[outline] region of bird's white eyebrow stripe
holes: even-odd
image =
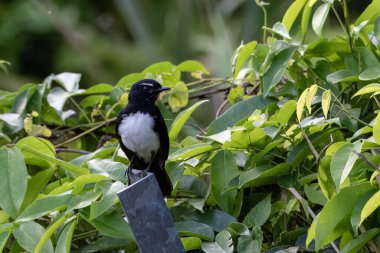
[[[141,83],[141,85],[148,86],[154,87],[153,86],[153,84],[149,83]]]

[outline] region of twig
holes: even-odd
[[[297,200],[298,200],[302,203],[304,201],[306,201],[295,188],[291,187],[289,188],[287,188]],[[313,219],[313,221],[316,217],[316,215],[312,209],[308,206],[307,205],[307,210],[310,214]],[[336,242],[330,242],[330,243],[334,250],[338,253],[339,251],[339,249],[335,243]]]
[[[320,157],[320,155],[319,154],[313,145],[309,138],[306,134],[304,130],[299,123],[299,126],[303,135],[307,142],[310,149],[318,162]]]
[[[63,142],[54,146],[57,147],[55,148],[60,147],[77,139],[80,138],[85,135],[92,132],[97,129],[104,126],[105,125],[112,122],[116,120],[116,117],[109,120],[104,121],[98,125],[93,127],[92,128],[85,131],[79,134],[74,137]]]
[[[221,112],[226,105],[227,105],[228,101],[227,99],[225,100],[224,101],[218,108],[215,114],[215,117],[218,118],[220,116]]]
[[[226,92],[231,88],[222,88],[220,89],[210,90],[203,93],[190,96],[189,99],[201,98],[202,97],[215,94],[222,92]]]
[[[81,154],[88,154],[92,152],[90,152],[85,150],[81,150],[66,148],[56,148],[55,150],[57,153],[62,152],[78,153]]]
[[[375,243],[371,238],[368,242],[369,247],[371,248],[373,252],[378,253],[380,253],[380,252],[379,248],[378,248],[376,243]],[[365,227],[362,225],[359,226],[359,230],[360,230],[363,235],[366,231]]]

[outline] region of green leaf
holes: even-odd
[[[248,228],[245,224],[236,222],[232,223],[226,228],[227,232],[228,230],[232,236],[237,237],[243,235],[249,236],[250,234],[250,232]]]
[[[64,228],[60,234],[58,239],[55,251],[55,253],[70,253],[71,247],[72,239],[74,232],[75,227],[77,223],[76,220],[74,220],[66,224]]]
[[[276,54],[271,61],[269,66],[265,72],[262,77],[262,88],[263,96],[265,97],[269,94],[270,90],[278,84],[281,80],[287,68],[288,64],[294,53],[297,48],[298,47],[290,46],[276,53]]]
[[[53,196],[49,196],[42,198],[38,199],[31,204],[21,213],[17,219],[18,222],[23,221],[27,221],[32,220],[61,209],[65,208],[71,200],[72,196],[71,194],[65,194],[63,195]]]
[[[308,200],[313,203],[323,206],[326,204],[327,200],[327,198],[323,194],[321,190],[317,190],[317,189],[319,185],[317,184],[311,184],[310,186],[307,184],[305,184],[304,187],[305,194]]]
[[[183,127],[186,122],[194,111],[202,104],[206,102],[208,102],[208,100],[203,100],[196,103],[190,107],[178,114],[177,116],[171,125],[169,131],[169,139],[172,141],[174,141]]]
[[[352,98],[359,95],[362,95],[370,93],[374,93],[380,91],[380,84],[378,83],[372,83],[370,84],[369,84],[365,86],[355,93],[352,97]]]
[[[151,65],[146,68],[142,73],[145,75],[149,73],[156,75],[161,74],[166,72],[170,73],[173,72],[176,66],[171,63],[172,62],[166,61],[162,61],[164,62],[158,62]]]
[[[21,116],[19,114],[13,113],[2,113],[4,114],[0,114],[0,120],[4,121],[6,124],[12,128],[13,132],[16,132],[22,129],[24,124],[23,125],[23,120]]]
[[[234,206],[237,190],[232,190],[223,194],[221,194],[222,191],[234,177],[239,175],[239,171],[236,164],[234,156],[229,150],[221,150],[214,156],[211,162],[211,169],[210,173],[211,183],[211,192],[218,205],[222,210],[232,214]]]
[[[64,222],[72,216],[75,214],[73,213],[68,213],[64,215],[63,215],[51,224],[49,226],[41,237],[34,251],[34,253],[39,253],[42,249],[42,248],[48,240],[50,243],[50,238],[58,229]]]
[[[314,241],[315,239],[316,250],[318,250],[325,245],[336,238],[331,238],[331,235],[338,226],[340,226],[340,231],[348,229],[350,227],[349,222],[350,217],[354,206],[358,199],[365,193],[370,190],[374,188],[369,182],[365,182],[344,188],[336,195],[329,201],[326,204],[320,213],[316,225],[315,236]]]
[[[333,73],[329,74],[326,78],[329,83],[336,84],[340,82],[347,82],[358,81],[360,78],[355,71],[347,70],[340,70]]]
[[[380,16],[378,17],[377,18],[375,22],[374,33],[374,35],[375,37],[378,42],[380,41]]]
[[[201,223],[205,224],[211,227],[214,231],[219,232],[231,225],[232,223],[236,223],[237,221],[234,217],[223,211],[216,209],[206,209],[203,213],[201,212],[193,212],[189,214],[184,214],[183,217],[185,217],[187,221],[188,220],[192,220]]]
[[[378,115],[376,117],[375,122],[372,129],[373,133],[373,136],[375,141],[379,146],[380,144],[380,113],[378,113]]]
[[[136,242],[134,236],[129,224],[124,220],[120,213],[114,212],[104,215],[102,215],[93,220],[89,220],[89,214],[87,211],[81,210],[79,214],[97,230],[102,234],[107,236],[126,239],[132,242]]]
[[[262,109],[268,105],[272,102],[270,99],[265,99],[260,96],[255,96],[249,99],[240,101],[232,106],[227,110],[218,118],[211,122],[207,130],[207,134],[215,134],[223,131],[230,127],[234,126],[236,123],[249,116],[256,110]]]
[[[179,222],[175,222],[175,225],[178,232],[181,236],[184,236],[197,237],[203,240],[212,241],[214,240],[214,232],[211,227],[208,226],[208,225],[192,221],[181,221]]]
[[[372,3],[367,6],[367,7],[361,14],[357,19],[355,22],[355,25],[358,25],[364,21],[370,19],[374,16],[378,14],[379,14],[380,6],[380,1],[378,0],[372,0]]]
[[[14,231],[14,236],[18,243],[19,244],[28,252],[34,252],[35,249],[38,243],[45,232],[45,230],[41,225],[37,223],[32,221],[27,221],[29,222],[22,222],[19,227],[15,228]],[[50,253],[54,252],[52,243],[49,239],[41,249],[40,252],[45,253]]]
[[[303,10],[301,24],[301,33],[303,38],[304,38],[306,33],[308,29],[309,22],[312,9],[313,5],[318,1],[316,0],[308,0],[306,5],[305,6]]]
[[[234,247],[231,234],[228,231],[224,230],[217,234],[215,238],[215,242],[206,242],[202,243],[202,250],[207,253],[233,253]]]
[[[242,253],[248,253],[257,252],[261,252],[261,245],[258,240],[255,240],[251,237],[253,236],[247,236],[243,235],[238,238],[237,251],[237,252]]]
[[[56,167],[53,167],[39,172],[31,178],[29,179],[25,197],[21,207],[22,211],[23,210],[32,202],[37,198],[38,194],[40,194],[51,178],[57,169]]]
[[[306,0],[295,0],[290,6],[285,13],[283,17],[282,22],[285,26],[288,31],[290,31],[295,21],[301,12],[305,5],[308,1]]]
[[[169,159],[172,160],[184,160],[192,158],[199,155],[213,150],[215,148],[210,144],[212,143],[198,143],[188,146],[187,146],[171,154],[170,153]]]
[[[367,242],[380,233],[380,228],[373,228],[367,231],[366,231],[362,234],[356,238],[347,243],[340,251],[340,253],[354,253],[358,252],[365,246]]]
[[[131,88],[133,84],[143,79],[144,79],[144,74],[140,73],[131,73],[121,78],[116,85],[116,86],[126,88]]]
[[[87,164],[92,174],[98,174],[104,176],[106,176],[112,180],[124,182],[126,180],[124,174],[128,167],[124,164],[120,162],[116,162],[111,160],[112,159],[105,159],[97,158],[87,162]]]
[[[380,69],[379,71],[378,67],[373,67],[371,68],[365,69],[361,74],[360,72],[359,78],[360,80],[365,81],[369,81],[378,80],[380,77]]]
[[[1,162],[0,171],[0,190],[1,194],[0,203],[0,207],[10,216],[14,219],[16,218],[26,193],[28,179],[27,178],[27,170],[23,156],[19,149],[15,148],[2,148],[0,151],[0,164]]]
[[[181,108],[187,105],[189,99],[189,95],[188,88],[184,83],[185,82],[178,82],[174,85],[175,86],[171,88],[170,93],[168,100],[168,103],[171,109],[175,112],[179,110]]]
[[[318,7],[315,12],[312,19],[312,27],[315,33],[320,37],[322,37],[322,30],[330,9],[330,4],[328,3],[324,3]]]
[[[364,207],[368,201],[377,191],[377,189],[374,189],[367,192],[360,197],[356,203],[353,209],[350,220],[355,236],[358,236],[358,230],[361,223],[362,222],[361,217],[362,212]]]
[[[358,157],[356,154],[361,152],[362,145],[360,141],[358,141],[353,144],[346,144],[339,148],[334,155],[331,161],[330,169],[332,177],[337,188],[339,189],[348,176],[352,169],[354,164]]]
[[[330,170],[331,156],[329,155],[325,155],[321,160],[319,166],[317,175],[318,181],[318,183],[324,195],[327,199],[331,199],[335,193],[335,185],[331,175]]]
[[[102,83],[92,86],[84,91],[80,93],[74,94],[75,95],[86,95],[102,93],[111,93],[113,89],[115,87],[109,84]]]
[[[27,152],[32,154],[36,157],[38,157],[52,163],[54,163],[59,166],[63,169],[75,175],[84,175],[89,173],[88,169],[82,168],[65,161],[58,159],[54,158],[31,147],[27,145],[22,145],[21,148],[23,152],[27,151]]]
[[[348,43],[339,42],[323,40],[321,39],[322,40],[317,40],[311,43],[310,43],[305,52],[305,56],[310,57],[327,57],[335,54],[339,52],[343,52],[348,53],[350,52],[350,48],[348,44]]]
[[[273,167],[269,165],[268,166],[264,166],[256,167],[247,171],[242,173],[239,178],[239,189],[253,186],[258,185],[259,185],[267,179],[277,179],[277,177],[286,174],[290,171],[291,167],[290,164],[286,163],[282,163]]]
[[[99,198],[102,193],[103,192],[99,189],[91,189],[89,190],[80,192],[79,194],[71,198],[69,203],[68,204],[66,212],[71,211],[77,209],[81,209],[88,206],[92,204]]]
[[[378,191],[368,200],[361,211],[360,220],[359,225],[380,206],[380,191]]]
[[[10,231],[8,231],[0,233],[0,252],[3,252],[3,250],[7,243],[8,239],[10,235]]]
[[[33,154],[24,149],[23,148],[24,145],[37,150],[45,155],[50,157],[55,158],[56,152],[55,154],[55,149],[52,143],[49,141],[45,139],[32,136],[29,136],[22,139],[16,143],[16,147],[18,147],[23,153],[26,163],[31,165],[35,165],[41,167],[49,167],[53,165],[54,165],[54,163],[45,159],[41,157],[37,157]]]
[[[182,244],[184,247],[185,251],[188,251],[200,249],[202,244],[202,240],[200,238],[196,237],[182,237],[181,240]]]
[[[244,224],[248,227],[252,227],[256,226],[260,227],[266,222],[270,215],[271,211],[271,196],[269,193],[265,198],[255,205],[245,217],[243,221]]]
[[[289,121],[292,116],[296,110],[297,104],[297,102],[293,100],[289,100],[281,107],[277,115],[277,121],[281,123],[285,126]]]
[[[125,187],[123,183],[119,182],[118,181],[113,183],[105,181],[102,181],[98,184],[102,183],[107,185],[103,191],[103,195],[101,199],[91,204],[90,209],[90,215],[89,219],[92,220],[97,217],[109,210],[118,200],[117,194],[116,193],[121,190]],[[94,187],[96,188],[99,186],[97,185]]]
[[[236,51],[235,54],[236,54],[234,59],[233,61],[233,65],[234,67],[232,73],[233,71],[233,79],[237,79],[236,78],[246,62],[253,54],[256,48],[257,43],[256,41],[252,41],[242,46],[241,49]]]
[[[330,90],[325,90],[322,94],[322,108],[325,118],[327,119],[329,109],[331,101],[331,94]]]
[[[306,102],[306,98],[309,91],[309,88],[308,88],[304,90],[300,96],[297,102],[296,111],[297,118],[299,122],[301,121],[303,110]]]
[[[209,71],[205,68],[203,64],[198,61],[192,60],[187,60],[182,62],[177,66],[177,70],[183,72],[199,72],[204,73],[208,75],[209,73]]]

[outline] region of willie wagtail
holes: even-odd
[[[146,176],[148,171],[154,173],[160,187],[161,191],[164,196],[170,196],[173,187],[169,177],[165,169],[165,162],[168,157],[169,147],[169,141],[167,129],[162,115],[159,109],[155,104],[155,102],[161,92],[170,89],[151,79],[144,79],[134,84],[131,89],[128,98],[128,104],[118,115],[116,125],[116,134],[122,150],[130,160],[130,164],[127,171],[130,185],[131,184]]]

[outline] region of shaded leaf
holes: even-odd
[[[181,221],[179,222],[175,222],[175,225],[178,232],[181,236],[184,236],[197,237],[203,240],[212,241],[214,240],[214,233],[211,227],[208,226],[208,225],[192,221]]]
[[[27,176],[27,170],[23,156],[20,150],[16,148],[4,148],[0,150],[0,164],[1,162],[0,171],[0,190],[1,194],[0,203],[0,207],[10,216],[14,219],[16,218],[26,193],[28,179]]]
[[[230,151],[226,150],[221,150],[214,156],[211,162],[211,169],[210,173],[211,181],[211,192],[217,203],[220,208],[225,211],[231,214],[233,211],[237,190],[232,190],[226,193],[221,194],[222,191],[235,176],[239,175],[239,171],[236,164],[234,156]]]
[[[249,227],[259,226],[257,227],[259,227],[263,225],[269,217],[271,212],[271,196],[270,194],[265,197],[265,198],[255,205],[245,217],[243,221],[243,223]]]
[[[27,221],[29,222],[22,222],[19,227],[15,228],[14,231],[14,236],[18,243],[28,252],[34,252],[35,249],[38,243],[45,232],[45,230],[41,225],[37,223],[32,221]],[[54,252],[52,243],[49,239],[41,249],[40,252],[45,253],[50,253]]]

